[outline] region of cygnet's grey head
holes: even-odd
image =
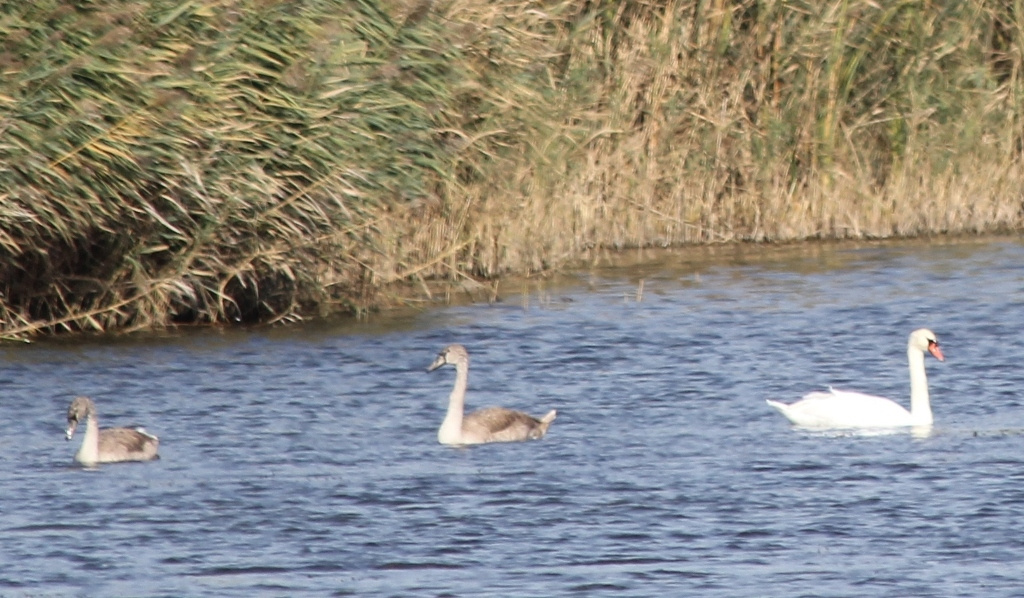
[[[443,349],[438,355],[431,365],[427,369],[428,373],[446,365],[451,365],[468,364],[469,360],[468,353],[462,345],[456,344],[452,344]]]
[[[75,398],[69,406],[67,413],[67,420],[66,439],[71,440],[76,429],[79,423],[89,417],[95,415],[95,407],[93,402],[88,397],[80,396]]]

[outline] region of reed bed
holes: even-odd
[[[1020,229],[1024,199],[1021,56],[1024,9],[1018,3],[834,0],[830,2],[560,1],[182,0],[62,2],[0,2],[0,334],[9,339],[62,331],[112,331],[186,324],[292,320],[341,310],[356,314],[387,304],[398,288],[430,289],[431,280],[474,284],[481,279],[543,271],[583,260],[594,249],[736,242],[979,233]]]

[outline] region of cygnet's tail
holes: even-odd
[[[557,410],[551,410],[540,419],[538,424],[531,432],[530,437],[536,439],[542,438],[546,433],[550,425],[555,419],[557,415]]]
[[[789,405],[776,401],[770,400],[766,400],[766,403],[780,412],[785,414]]]

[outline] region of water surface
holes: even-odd
[[[531,282],[499,303],[459,306],[364,322],[0,346],[5,430],[0,435],[0,596],[556,596],[1009,596],[1021,593],[1017,565],[1024,557],[1024,411],[1021,367],[1024,356],[1024,244],[1012,238],[981,241],[816,246],[812,248],[726,249],[697,260],[688,252],[662,253],[628,265],[580,272],[557,284]],[[828,385],[886,395],[907,404],[906,336],[921,325],[937,332],[947,361],[927,360],[936,424],[928,436],[824,434],[795,430],[763,400],[791,400]],[[471,355],[469,406],[500,404],[540,414],[557,407],[558,417],[544,441],[453,449],[435,443],[454,370],[424,371],[437,352],[451,341],[465,344]],[[161,460],[84,470],[71,463],[77,444],[63,441],[64,412],[77,393],[95,398],[103,425],[140,423],[161,437]]]

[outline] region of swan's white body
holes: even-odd
[[[112,428],[100,430],[94,402],[87,397],[76,397],[69,407],[67,416],[68,426],[66,430],[66,439],[71,440],[80,422],[85,419],[86,429],[82,444],[75,456],[75,460],[84,465],[91,467],[99,463],[131,461],[146,461],[158,458],[158,449],[159,441],[157,437],[148,433],[142,428]]]
[[[945,360],[934,334],[926,329],[919,329],[910,334],[907,351],[911,386],[911,407],[909,411],[890,399],[861,393],[831,389],[827,392],[811,392],[799,401],[788,405],[770,400],[766,401],[797,426],[813,428],[887,428],[907,426],[930,426],[933,421],[924,362],[925,350],[941,361]]]
[[[551,410],[542,418],[535,418],[525,413],[500,407],[489,407],[464,415],[465,396],[468,383],[468,353],[462,345],[451,345],[442,350],[427,371],[432,371],[446,365],[454,365],[456,369],[456,380],[449,398],[449,403],[446,415],[438,432],[438,442],[447,445],[459,445],[530,440],[542,438],[556,415],[556,410]]]

